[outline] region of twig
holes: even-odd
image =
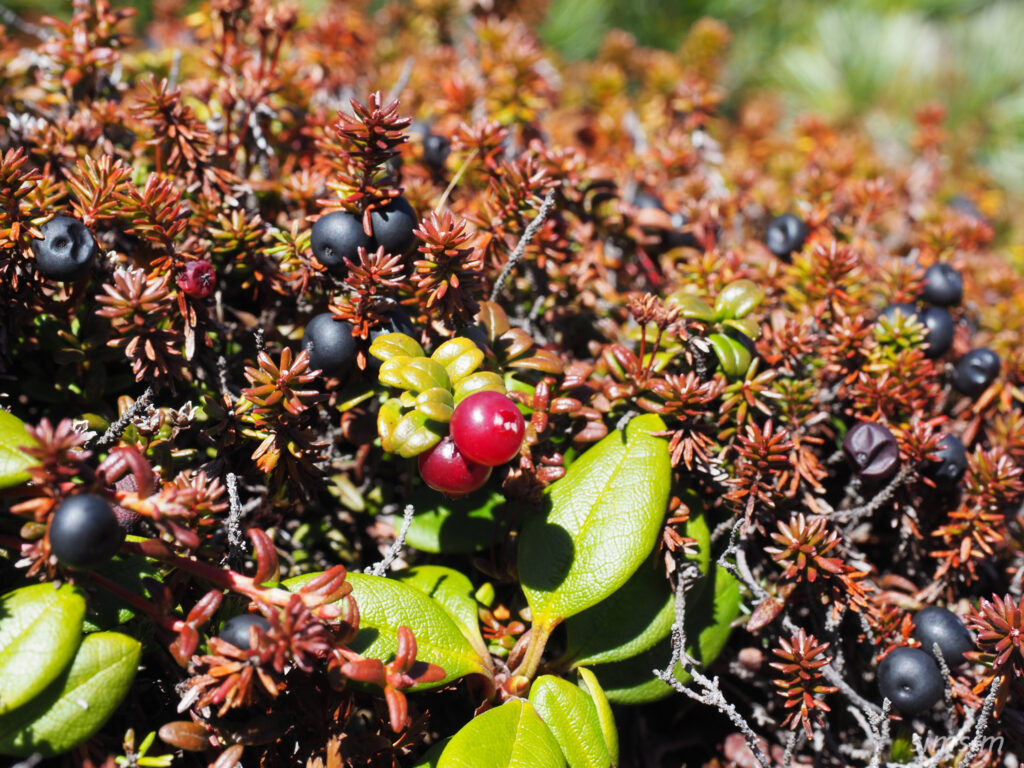
[[[404,507],[402,524],[394,540],[385,553],[381,560],[366,568],[363,572],[378,576],[384,576],[400,553],[404,543],[415,512],[413,504],[408,504]]]
[[[665,670],[652,670],[657,677],[691,699],[715,708],[727,716],[743,735],[749,748],[762,768],[772,768],[769,759],[760,746],[760,739],[733,704],[726,700],[720,688],[718,678],[709,679],[696,668],[696,661],[686,651],[685,615],[686,603],[686,592],[689,586],[689,575],[695,573],[697,567],[692,563],[688,563],[679,570],[675,598],[675,619],[671,631],[673,652]],[[694,691],[675,678],[674,670],[677,663],[681,664],[701,688],[701,692]]]
[[[113,445],[119,438],[125,429],[131,424],[134,419],[147,409],[154,394],[153,386],[149,386],[143,393],[128,409],[123,415],[108,427],[104,434],[89,441],[86,446],[91,449],[102,449]]]
[[[869,717],[870,735],[873,743],[872,756],[868,768],[879,768],[882,751],[889,741],[890,721],[889,714],[891,710],[892,702],[885,697],[881,711]]]
[[[415,61],[415,57],[409,56],[404,61],[402,70],[399,75],[395,83],[389,92],[387,98],[387,102],[391,102],[397,99],[408,83],[414,69]]]
[[[957,764],[956,768],[967,768],[982,749],[984,742],[984,734],[987,728],[989,719],[994,708],[1002,681],[1002,677],[997,677],[993,681],[982,707],[980,715],[975,726],[974,734],[964,758]]]
[[[549,214],[554,205],[554,190],[550,190],[545,197],[537,214],[527,227],[509,257],[508,261],[494,284],[490,297],[490,301],[495,302],[509,276],[523,256],[527,247]]]
[[[240,565],[242,558],[242,552],[244,544],[241,529],[242,508],[239,497],[237,476],[232,472],[228,472],[226,476],[226,484],[229,500],[229,515],[227,523],[228,533],[228,550],[227,559],[233,569]]]
[[[847,523],[846,530],[848,531],[862,519],[872,514],[888,502],[897,491],[916,470],[911,466],[904,466],[896,476],[878,493],[868,502],[861,506],[846,510],[841,510],[835,513],[835,520]]]

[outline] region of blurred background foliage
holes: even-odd
[[[949,110],[946,124],[957,151],[986,168],[994,180],[1016,196],[1024,193],[1024,0],[552,0],[540,32],[567,60],[595,55],[608,31],[617,28],[628,30],[640,44],[676,51],[695,21],[708,16],[726,23],[732,35],[725,74],[728,99],[724,109],[734,111],[755,92],[772,92],[790,117],[811,111],[839,125],[863,127],[883,150],[907,147],[915,110],[928,102],[940,102]],[[10,10],[32,17],[44,13],[67,15],[70,0],[0,0]],[[141,23],[149,16],[153,4],[147,0],[125,0],[139,7]],[[298,0],[311,12],[327,0]]]

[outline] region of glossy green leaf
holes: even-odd
[[[488,653],[480,632],[477,604],[473,585],[469,578],[457,570],[443,566],[433,565],[421,565],[392,573],[392,578],[415,587],[437,601],[449,614],[459,627],[465,637],[473,646],[485,661],[488,657]]]
[[[612,766],[617,766],[619,757],[619,746],[617,729],[610,703],[595,675],[588,668],[579,668],[577,671],[579,676],[578,685],[591,696],[595,705],[601,730]]]
[[[454,410],[454,399],[449,389],[433,388],[420,393],[415,399],[415,408],[433,421],[444,423],[449,423]]]
[[[445,607],[415,587],[398,580],[349,571],[346,579],[353,587],[352,594],[358,606],[360,617],[360,630],[349,646],[362,655],[388,662],[394,658],[398,644],[398,628],[404,625],[412,630],[418,646],[417,660],[438,665],[445,670],[445,677],[438,682],[416,686],[411,690],[424,690],[441,686],[469,674],[490,674],[488,665],[468,641]],[[294,590],[318,574],[306,574],[284,581],[285,588]]]
[[[70,667],[38,696],[17,710],[0,716],[0,753],[13,755],[26,756],[36,752],[48,756],[67,751],[91,737],[106,721],[127,694],[136,673],[142,645],[132,637],[115,632],[101,632],[85,636]]]
[[[393,453],[393,438],[395,430],[402,417],[402,406],[400,400],[396,398],[389,398],[380,407],[377,419],[377,426],[381,441],[382,448],[389,453]]]
[[[26,446],[35,445],[35,441],[26,430],[26,425],[19,419],[0,407],[0,489],[11,487],[27,482],[30,478],[27,468],[37,463],[35,459],[24,453],[21,449]]]
[[[378,377],[380,382],[390,386],[420,392],[434,388],[451,389],[451,383],[443,366],[436,361],[425,357],[419,357],[397,356],[386,361],[382,364]]]
[[[424,356],[424,352],[420,344],[406,334],[398,333],[389,333],[378,336],[369,347],[370,354],[380,360],[385,361],[402,356],[414,358]]]
[[[122,555],[94,568],[94,572],[117,583],[124,589],[144,598],[149,596],[143,584],[143,579],[150,578],[159,580],[160,570],[154,562],[140,556],[126,556]],[[135,614],[122,599],[105,590],[97,590],[89,599],[82,631],[87,633],[112,629],[130,620]]]
[[[715,317],[715,312],[708,304],[698,297],[692,294],[684,292],[679,292],[669,297],[666,303],[669,307],[678,307],[680,317],[705,322],[712,322]]]
[[[652,647],[668,635],[675,617],[673,592],[657,557],[652,557],[641,566],[620,589],[596,605],[566,620],[567,646],[563,659],[572,662],[572,666],[607,663],[627,659]],[[710,531],[697,501],[684,497],[691,507],[691,518],[686,522],[685,535],[697,541],[696,552],[689,558],[697,563],[702,574],[707,574],[710,563]]]
[[[443,365],[453,385],[457,383],[477,370],[484,359],[484,354],[471,339],[461,337],[455,337],[441,344],[430,357]]]
[[[0,715],[20,707],[35,697],[65,670],[73,659],[81,641],[82,626],[86,605],[82,591],[67,584],[57,588],[50,582],[20,588],[0,598]]]
[[[508,525],[507,520],[501,513],[506,500],[502,494],[495,492],[488,495],[472,494],[453,500],[429,489],[424,489],[418,498],[417,511],[410,526],[406,540],[409,545],[424,552],[437,553],[468,553],[482,550],[500,541]]]
[[[723,649],[731,633],[731,625],[740,612],[740,594],[739,585],[734,576],[725,569],[714,566],[709,575],[698,580],[687,595],[686,610],[686,631],[690,644],[687,650],[703,668],[714,661]],[[611,702],[618,704],[638,704],[656,700],[670,693],[671,687],[653,676],[652,669],[663,669],[671,656],[670,637],[665,637],[655,646],[633,657],[612,663],[595,665],[591,668]],[[693,678],[677,664],[675,671],[676,678],[685,685]]]
[[[740,341],[724,334],[718,333],[712,333],[708,338],[720,363],[723,370],[729,378],[735,379],[744,377],[752,360],[751,351]]]
[[[452,737],[437,764],[437,768],[564,768],[566,763],[555,737],[528,701],[521,699],[514,699],[473,719]]]
[[[546,514],[527,519],[518,541],[519,575],[536,624],[551,626],[596,604],[623,585],[652,551],[663,522],[672,477],[667,440],[650,434],[666,428],[659,416],[648,414],[634,418],[623,433],[612,432],[578,458],[563,477],[548,488],[549,508]]]
[[[499,374],[489,371],[478,371],[458,381],[454,390],[456,404],[472,393],[482,391],[493,391],[505,394],[504,380]]]
[[[543,675],[532,683],[529,700],[538,714],[553,734],[570,768],[607,768],[612,763],[604,737],[596,705],[590,694],[569,682],[551,675]]]
[[[599,603],[566,620],[567,646],[564,658],[572,661],[572,666],[608,663],[632,657],[653,646],[669,634],[674,618],[674,599],[671,587],[664,574],[662,565],[648,558],[621,588]]]
[[[721,320],[728,318],[742,318],[758,306],[764,298],[765,292],[749,279],[740,279],[727,284],[716,298],[714,309],[716,319]]]
[[[738,332],[751,339],[756,340],[760,335],[760,324],[751,318],[737,318],[723,320],[722,324],[725,328],[729,328]]]
[[[429,419],[427,415],[418,410],[404,414],[395,426],[389,440],[391,452],[397,453],[403,457],[408,458],[419,455],[435,445],[442,439],[441,431],[435,427],[436,423]]]

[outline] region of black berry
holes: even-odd
[[[915,715],[927,711],[943,698],[944,684],[941,672],[935,659],[928,653],[919,648],[899,647],[887,654],[878,667],[878,681],[880,693],[891,701],[895,709],[904,715]]]
[[[673,228],[663,233],[662,238],[662,243],[666,249],[670,249],[681,247],[700,248],[699,244],[694,234],[688,231],[684,231],[683,228],[688,222],[686,215],[681,212],[676,212],[671,214],[671,219]]]
[[[307,324],[302,341],[303,348],[309,352],[310,368],[321,370],[325,375],[341,378],[353,367],[358,349],[356,341],[352,336],[352,326],[348,322],[334,319],[332,314],[328,312],[317,315]]]
[[[362,247],[372,251],[372,240],[364,233],[361,218],[346,211],[337,211],[322,216],[314,223],[311,233],[311,244],[313,252],[317,259],[334,274],[344,274],[347,270],[345,258],[354,263],[359,262],[358,248]]]
[[[384,316],[386,320],[385,324],[370,331],[370,339],[371,343],[379,336],[390,333],[402,333],[415,338],[417,334],[411,320],[406,312],[402,308],[396,308],[388,311]]]
[[[843,442],[843,453],[860,478],[872,481],[884,481],[889,479],[896,473],[900,462],[898,444],[891,431],[882,425],[874,422],[860,422],[849,430]]]
[[[921,294],[922,300],[937,306],[955,306],[961,303],[963,295],[963,279],[959,272],[948,264],[941,263],[930,266],[925,274],[922,285]]]
[[[942,356],[951,348],[954,335],[954,323],[948,311],[939,307],[929,307],[918,314],[917,318],[927,329],[925,340],[925,356],[931,358],[936,358]]]
[[[808,235],[806,224],[797,216],[787,213],[773,219],[769,224],[765,234],[765,242],[770,251],[780,258],[784,258],[801,249]]]
[[[403,254],[408,251],[415,241],[414,231],[418,224],[418,220],[415,212],[412,207],[404,197],[400,196],[392,199],[385,207],[374,209],[371,213],[371,225],[375,242],[379,245],[384,247],[385,251],[392,254]]]
[[[230,619],[224,623],[218,636],[221,639],[242,650],[250,650],[250,627],[256,626],[260,631],[267,632],[270,627],[270,623],[264,616],[257,614],[241,614]]]
[[[79,220],[66,216],[55,216],[40,228],[44,239],[32,241],[31,247],[36,259],[38,271],[46,278],[62,281],[76,279],[87,273],[97,254],[97,244],[92,234]]]
[[[932,654],[934,645],[938,643],[942,656],[948,665],[956,666],[965,662],[964,654],[976,649],[970,633],[956,614],[942,607],[932,606],[923,609],[914,615],[915,630],[912,636],[921,643],[924,650]]]
[[[954,487],[964,475],[967,467],[967,457],[966,450],[963,444],[956,436],[949,434],[942,434],[940,442],[940,449],[933,453],[937,458],[926,470],[927,474],[941,487],[946,488]]]
[[[970,397],[976,397],[986,390],[999,374],[1001,364],[1000,359],[993,351],[987,348],[979,348],[969,352],[958,361],[953,374],[952,381],[953,387],[963,394]]]
[[[639,209],[647,209],[666,210],[661,201],[654,196],[646,192],[638,191],[633,197],[633,205]]]
[[[425,164],[436,170],[444,169],[446,161],[450,153],[451,147],[450,142],[446,137],[431,133],[426,133],[423,137],[423,159]]]
[[[108,561],[118,550],[123,539],[123,532],[118,523],[117,517],[111,505],[102,497],[91,494],[80,494],[68,498],[59,505],[51,519],[49,531],[49,540],[52,553],[63,564],[70,567],[88,569]]]

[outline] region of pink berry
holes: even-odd
[[[519,452],[525,432],[525,421],[515,403],[505,395],[491,391],[483,391],[472,394],[461,401],[455,409],[450,424],[450,434],[461,453],[470,460],[489,466],[498,466],[511,460]]]
[[[177,285],[186,295],[196,299],[204,299],[212,293],[216,285],[216,274],[212,265],[206,260],[189,261],[177,278]]]
[[[480,488],[487,480],[491,473],[491,467],[468,460],[464,457],[450,436],[447,436],[432,448],[419,455],[418,464],[421,477],[428,486],[452,498],[460,497]]]

